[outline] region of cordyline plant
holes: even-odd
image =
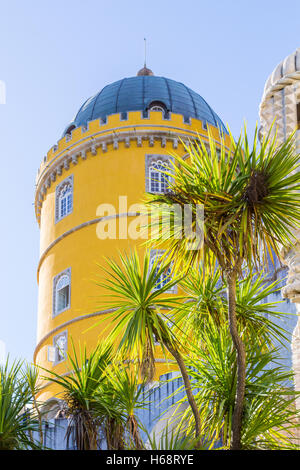
[[[293,135],[281,145],[277,145],[276,136],[270,139],[270,134],[259,144],[256,130],[252,147],[249,146],[246,127],[237,141],[229,134],[230,147],[226,146],[225,139],[220,135],[220,144],[215,142],[210,134],[208,144],[199,138],[185,147],[188,157],[184,159],[175,154],[171,169],[164,172],[170,180],[168,191],[163,194],[150,194],[147,199],[151,213],[150,231],[155,234],[155,240],[149,241],[166,249],[165,260],[173,263],[174,268],[188,270],[191,265],[207,259],[213,254],[217,261],[227,285],[228,311],[228,323],[237,357],[237,381],[235,405],[233,413],[231,449],[241,449],[241,432],[246,372],[246,358],[245,347],[238,331],[236,305],[236,284],[238,278],[246,267],[251,271],[261,265],[268,255],[273,259],[273,254],[279,256],[280,245],[290,245],[294,242],[293,232],[300,224],[300,172],[298,172],[300,157],[294,150]],[[192,237],[179,236],[174,207],[174,203],[183,209],[188,204],[192,209],[191,233],[197,229],[197,209],[201,204],[204,210],[203,243],[199,243],[196,249],[190,250]],[[168,231],[160,221],[169,216],[172,223]],[[156,211],[158,217],[153,217]]]
[[[69,421],[66,435],[68,444],[74,428],[76,446],[78,450],[97,450],[98,446],[98,432],[106,412],[104,403],[96,399],[98,391],[106,381],[106,369],[113,359],[112,354],[112,346],[108,343],[104,343],[99,345],[88,355],[85,347],[77,353],[72,341],[72,355],[68,355],[68,359],[70,366],[70,374],[62,376],[53,371],[42,368],[47,374],[44,379],[56,384],[60,387],[60,394],[65,403],[65,411]]]
[[[110,391],[117,397],[118,407],[121,411],[124,418],[124,431],[127,431],[129,442],[129,447],[140,450],[144,449],[144,444],[140,434],[140,424],[136,415],[136,411],[139,409],[144,409],[146,405],[146,400],[149,393],[145,393],[144,386],[140,379],[137,367],[131,363],[126,365],[120,363],[120,362],[113,365],[108,372],[108,384]]]
[[[23,361],[14,361],[10,364],[8,358],[4,364],[0,366],[0,450],[13,450],[36,449],[41,449],[41,446],[34,441],[32,434],[38,430],[38,424],[31,410],[32,399],[31,388],[22,370],[23,365]]]
[[[147,251],[141,264],[138,255],[135,251],[129,254],[120,255],[120,263],[106,258],[108,268],[102,268],[106,275],[106,279],[96,284],[107,290],[109,299],[104,303],[114,311],[105,317],[105,321],[110,320],[110,339],[118,344],[118,349],[130,358],[139,360],[141,365],[140,369],[142,376],[149,382],[153,379],[155,372],[155,345],[158,341],[165,354],[170,353],[176,361],[181,372],[188,401],[194,417],[195,425],[195,437],[200,448],[201,442],[201,427],[199,411],[195,402],[189,377],[183,359],[183,354],[181,342],[174,334],[169,324],[173,322],[171,310],[180,304],[180,297],[171,296],[167,294],[181,280],[179,276],[169,280],[168,276],[162,284],[162,277],[166,275],[166,268],[158,258],[151,264],[150,255]]]
[[[263,351],[255,335],[245,344],[247,353],[247,368],[242,433],[241,439],[243,449],[299,449],[296,443],[296,433],[299,428],[299,412],[295,408],[295,400],[300,394],[292,389],[293,374],[285,370],[280,361],[279,350],[270,346],[265,347]],[[225,323],[221,325],[216,325],[213,320],[208,320],[209,326],[206,330],[199,332],[199,343],[197,355],[186,360],[187,366],[197,392],[195,398],[201,413],[201,417],[204,424],[206,438],[211,448],[229,448],[232,429],[232,416],[235,400],[236,380],[237,368],[232,340]],[[186,424],[188,434],[193,427],[193,421],[189,408],[180,417],[178,425]],[[179,400],[177,404],[178,408],[184,400]]]
[[[35,411],[36,417],[38,422],[39,436],[39,445],[43,446],[44,437],[43,436],[43,429],[41,405],[37,400],[36,396],[40,392],[41,388],[39,384],[39,377],[38,370],[37,366],[30,364],[26,364],[23,373],[24,379],[27,383],[31,393],[33,407]]]
[[[212,262],[212,267],[191,268],[187,276],[180,282],[179,286],[185,294],[185,301],[176,311],[176,326],[179,330],[182,339],[190,342],[192,338],[197,343],[199,334],[203,339],[203,332],[210,328],[211,320],[217,326],[221,326],[228,322],[228,305],[226,295],[226,284],[221,275],[221,270]],[[253,340],[263,349],[265,345],[273,345],[274,341],[282,345],[286,345],[289,334],[277,324],[276,319],[280,319],[289,314],[274,310],[280,307],[281,301],[266,301],[267,298],[277,293],[280,289],[281,279],[271,282],[264,273],[248,274],[245,278],[238,281],[236,287],[236,312],[239,331],[243,331],[245,342]]]

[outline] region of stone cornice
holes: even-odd
[[[171,113],[167,120],[157,112],[150,112],[150,117],[142,118],[139,112],[128,112],[128,120],[123,120],[119,114],[107,116],[107,120],[104,124],[98,120],[88,122],[87,127],[75,128],[72,132],[61,139],[49,151],[39,169],[36,181],[35,202],[36,217],[39,223],[42,204],[48,189],[64,171],[68,171],[72,165],[76,165],[78,161],[87,159],[87,154],[94,156],[107,152],[108,145],[112,145],[112,150],[117,150],[121,142],[128,149],[133,142],[140,148],[143,142],[147,141],[149,147],[159,144],[165,149],[167,141],[172,143],[173,149],[177,149],[180,144],[187,144],[190,139],[201,138],[208,139],[207,133],[209,128],[217,143],[220,139],[218,129],[211,125],[204,125],[200,120],[192,118],[185,122],[183,116]]]
[[[82,315],[71,319],[61,324],[55,328],[49,331],[38,343],[34,351],[33,360],[34,363],[36,363],[36,357],[38,352],[42,346],[45,341],[50,337],[61,330],[62,330],[74,323],[96,317],[108,314],[113,312],[117,309],[109,309],[105,310]],[[167,362],[163,359],[156,359],[156,362]]]
[[[42,345],[46,340],[57,332],[61,330],[74,323],[94,317],[101,316],[106,314],[111,313],[115,310],[113,309],[109,309],[105,310],[92,313],[79,316],[76,317],[61,324],[55,328],[49,331],[38,343],[34,351],[33,360],[35,364],[37,354]]]
[[[123,131],[116,133],[117,129],[110,133],[102,135],[101,133],[95,134],[87,139],[78,142],[74,145],[59,154],[49,162],[39,176],[36,187],[35,208],[38,222],[40,218],[40,212],[43,200],[48,188],[55,182],[57,175],[61,175],[63,171],[69,170],[71,165],[77,165],[79,158],[86,160],[88,151],[93,156],[97,155],[98,149],[101,149],[104,154],[107,150],[107,146],[112,144],[114,150],[117,150],[120,143],[124,143],[126,147],[130,147],[130,145],[134,140],[138,146],[142,146],[142,141],[149,140],[149,147],[154,146],[154,141],[159,141],[164,149],[167,140],[173,142],[173,148],[177,150],[178,144],[183,143],[188,144],[189,138],[196,138],[199,134],[193,131],[186,131],[182,132],[182,129],[178,129],[170,130],[169,125],[166,129],[145,129],[145,125],[142,129],[132,129],[133,126],[130,126],[132,130]],[[200,136],[208,139],[205,134]],[[177,133],[181,130],[180,134]]]

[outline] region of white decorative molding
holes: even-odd
[[[52,318],[53,318],[67,310],[70,309],[71,301],[71,268],[68,268],[63,271],[57,274],[53,279],[53,284],[52,305]],[[59,282],[62,278],[68,278],[69,293],[68,302],[68,303],[64,308],[57,311],[57,286]]]
[[[163,255],[166,251],[159,249],[151,249],[150,252],[150,259],[149,268],[151,269],[154,262],[158,261],[158,267],[159,265],[159,260]],[[166,282],[170,282],[170,281],[172,277],[171,272],[171,268],[168,268],[168,272],[165,276],[165,277],[161,279],[160,283]],[[175,284],[173,287],[165,291],[167,293],[177,293],[177,287]]]
[[[286,265],[287,265],[289,269],[287,281],[286,285],[282,289],[282,294],[283,298],[287,298],[296,303],[300,303],[300,234],[299,232],[294,235],[298,239],[293,246],[282,250],[282,256]]]
[[[107,148],[108,144],[113,144],[116,137],[115,131],[112,133],[103,135],[99,133],[93,137],[93,142],[91,142],[91,138],[78,142],[71,148],[66,149],[60,154],[55,157],[41,173],[37,181],[36,196],[36,203],[39,199],[43,200],[46,192],[45,188],[42,189],[46,184],[51,185],[47,179],[51,173],[61,175],[63,170],[69,171],[70,167],[70,163],[75,163],[72,160],[73,155],[81,155],[82,160],[86,160],[86,151],[92,151],[92,146],[100,147],[103,153],[107,152]],[[195,139],[199,134],[191,131],[185,131],[185,134],[174,132],[170,130],[152,129],[138,129],[137,125],[135,129],[125,132],[120,132],[118,135],[118,143],[125,142],[125,145],[132,140],[136,141],[138,146],[142,146],[142,140],[148,140],[149,146],[153,147],[156,141],[164,142],[164,138],[172,143],[173,148],[178,148],[178,144],[184,141],[186,145],[189,145],[187,138],[186,132],[191,132],[190,138]],[[36,206],[36,214],[39,221],[40,214]],[[199,137],[207,138],[206,134]],[[159,127],[167,127],[165,126],[156,126]]]
[[[69,175],[69,176],[59,183],[56,188],[55,193],[55,223],[59,222],[61,220],[65,217],[72,213],[73,209],[73,175]],[[62,192],[66,190],[67,188],[72,195],[72,206],[70,210],[67,210],[65,215],[61,217],[60,210],[60,198],[62,194]]]
[[[125,213],[121,213],[113,215],[105,216],[96,218],[80,224],[65,232],[53,241],[44,251],[41,256],[38,265],[37,272],[38,278],[41,265],[47,255],[55,245],[68,236],[82,229],[106,220],[109,220],[113,218],[130,217],[135,217],[141,215],[137,212],[127,212]]]
[[[55,328],[51,330],[40,340],[35,348],[34,354],[33,357],[34,362],[35,362],[37,354],[42,347],[43,343],[47,341],[54,334],[65,328],[70,325],[87,319],[103,315],[110,313],[111,313],[116,310],[114,309],[109,309],[101,311],[83,315],[81,315],[61,324]]]
[[[292,359],[294,375],[294,384],[295,390],[299,391],[300,389],[300,304],[298,303],[296,304],[298,316],[298,321],[292,335]],[[299,395],[296,399],[296,405],[297,409],[300,409],[300,397]]]
[[[54,358],[53,365],[56,365],[65,360],[68,348],[68,334],[66,329],[55,336],[54,336],[53,340],[54,354]]]
[[[298,242],[289,250],[284,253],[285,261],[289,268],[287,283],[282,290],[282,294],[283,298],[290,299],[296,306],[298,317],[297,323],[292,335],[291,350],[292,348],[292,358],[294,377],[294,384],[296,392],[300,390],[300,242]],[[296,405],[299,410],[300,408],[300,397],[296,397]]]
[[[151,166],[155,165],[155,164],[160,162],[160,163],[168,165],[171,170],[170,161],[174,162],[174,158],[168,155],[162,154],[146,154],[145,157],[145,191],[148,192],[153,192],[150,187],[151,185],[150,176],[149,174]]]
[[[97,154],[97,149],[95,144],[92,144],[91,147],[91,154],[94,156],[98,155]]]
[[[286,139],[297,127],[297,105],[300,101],[300,49],[297,49],[294,53],[284,59],[274,70],[268,79],[265,86],[263,96],[259,108],[259,112],[261,124],[260,133],[260,137],[266,136],[273,125],[271,136],[277,132],[277,140],[279,144],[283,143]],[[282,257],[289,269],[286,284],[282,289],[282,297],[288,299],[295,304],[298,314],[298,321],[292,336],[292,354],[294,375],[295,389],[300,391],[300,283],[300,230],[294,234],[295,239],[293,245],[282,250]],[[300,152],[300,130],[295,131],[295,151]],[[295,404],[300,410],[300,400],[298,397]]]

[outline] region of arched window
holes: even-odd
[[[165,111],[164,108],[158,105],[155,105],[151,107],[150,110],[151,111],[159,111],[163,112]]]
[[[66,359],[67,347],[67,331],[63,331],[56,335],[53,339],[53,346],[48,346],[48,361],[53,363],[54,365]]]
[[[59,184],[56,189],[56,205],[55,218],[57,222],[71,213],[73,209],[73,178],[74,177],[70,176]]]
[[[147,109],[149,111],[157,111],[162,112],[164,117],[167,118],[168,116],[168,110],[166,106],[163,102],[158,101],[154,101],[150,103]]]
[[[157,280],[154,290],[156,290],[160,289],[165,286],[168,282],[170,282],[172,278],[171,273],[171,267],[167,267],[165,271],[161,273]],[[161,250],[151,250],[150,255],[150,269],[152,269],[154,264],[155,263],[156,263],[155,274],[157,274],[159,269],[160,269],[159,258],[161,258],[163,251]],[[174,292],[174,286],[170,291],[166,291],[169,292]]]
[[[170,171],[170,168],[167,161],[158,160],[153,162],[149,167],[149,191],[153,193],[163,193],[167,191],[169,185],[170,177],[163,172]]]
[[[71,275],[71,271],[69,267],[68,269],[59,274],[60,275],[55,276],[53,284],[53,317],[60,313],[70,308],[70,295]]]
[[[67,308],[69,304],[69,278],[66,274],[59,279],[59,280],[56,287],[56,311],[57,313]]]
[[[53,342],[55,352],[54,359],[54,363],[56,364],[64,360],[65,360],[67,351],[67,332],[65,331],[55,336]]]

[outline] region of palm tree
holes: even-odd
[[[151,265],[149,252],[146,253],[141,265],[136,250],[128,255],[120,255],[120,264],[107,258],[108,268],[102,268],[107,276],[105,280],[96,283],[109,291],[107,303],[114,312],[107,314],[105,320],[110,320],[109,328],[114,325],[109,337],[118,344],[118,348],[129,358],[138,359],[141,363],[141,369],[142,377],[149,381],[153,379],[155,371],[155,342],[159,343],[164,353],[170,353],[177,363],[183,378],[186,393],[195,421],[195,435],[200,446],[201,440],[201,430],[200,415],[192,392],[192,388],[182,355],[181,345],[169,326],[172,321],[171,309],[179,305],[180,297],[171,297],[165,294],[177,284],[179,278],[168,279],[166,273],[167,267],[159,263],[158,257]]]
[[[139,430],[139,423],[136,414],[136,410],[144,408],[146,404],[147,394],[145,394],[144,386],[143,382],[141,383],[136,365],[131,364],[121,368],[119,364],[115,364],[108,371],[109,386],[110,388],[118,399],[118,407],[124,417],[124,427],[128,430],[130,445],[139,450],[144,449],[144,445]]]
[[[156,434],[152,435],[146,432],[148,440],[148,447],[152,450],[192,450],[197,447],[197,443],[194,438],[186,435],[187,431],[186,427],[173,429],[170,431],[167,425],[163,430],[158,440],[155,435]],[[205,450],[205,448],[202,449]]]
[[[26,381],[30,390],[31,395],[31,399],[38,421],[40,444],[43,447],[43,433],[42,414],[40,409],[40,405],[37,400],[36,397],[40,390],[40,386],[38,385],[39,377],[38,372],[38,368],[34,365],[26,364],[24,372],[24,378]]]
[[[251,341],[246,343],[247,358],[246,385],[242,432],[241,440],[243,449],[292,449],[298,447],[293,442],[295,430],[299,427],[299,413],[295,408],[295,398],[300,394],[292,390],[291,386],[293,374],[285,370],[279,362],[278,350],[270,346],[263,351],[254,336]],[[199,344],[197,356],[187,358],[188,369],[198,389],[195,397],[201,413],[202,421],[205,425],[205,434],[211,448],[216,447],[229,448],[232,429],[232,416],[235,400],[237,369],[232,339],[225,324],[218,326],[210,319],[210,326],[205,332],[201,332],[202,340]],[[191,418],[191,413],[187,410],[179,423],[188,423]]]
[[[4,365],[0,365],[0,450],[38,449],[40,446],[33,441],[32,437],[32,433],[37,430],[37,423],[33,416],[30,409],[32,396],[30,388],[26,379],[22,373],[22,367],[23,363],[20,361],[14,361],[11,365],[8,358]]]
[[[108,366],[112,361],[112,349],[111,345],[105,342],[99,345],[88,355],[85,347],[79,350],[79,357],[72,341],[72,354],[68,355],[70,370],[69,374],[62,376],[51,370],[42,369],[48,373],[44,378],[60,386],[61,390],[60,394],[65,402],[65,406],[66,416],[70,417],[66,435],[68,444],[74,428],[76,446],[78,450],[96,450],[98,446],[98,435],[99,429],[102,423],[102,418],[106,413],[105,407],[102,402],[96,398],[100,396],[99,391],[106,380],[106,370]]]
[[[215,263],[210,267],[191,268],[188,274],[179,284],[185,295],[185,301],[176,311],[176,326],[180,328],[181,337],[190,342],[191,334],[196,341],[199,333],[203,338],[203,332],[206,328],[210,328],[210,319],[217,326],[223,326],[227,321],[228,305],[226,295],[226,284],[222,278],[220,268],[216,267]],[[244,333],[244,340],[250,340],[256,336],[256,342],[262,346],[273,344],[274,340],[281,344],[285,344],[287,340],[287,332],[276,323],[274,319],[285,317],[286,313],[274,310],[278,306],[278,302],[266,302],[266,298],[278,292],[281,280],[270,282],[265,274],[261,273],[256,275],[249,274],[243,279],[238,281],[236,285],[236,310],[238,326]]]
[[[95,397],[95,401],[97,402],[97,412],[102,422],[102,426],[108,450],[124,450],[126,447],[125,424],[126,418],[123,409],[120,404],[120,398],[116,391],[114,382],[108,378],[102,385]]]
[[[237,141],[230,135],[230,148],[228,149],[222,136],[218,145],[209,134],[209,146],[199,138],[185,147],[189,158],[185,159],[175,155],[172,171],[163,171],[170,180],[169,190],[162,195],[153,194],[148,197],[151,213],[151,234],[155,230],[155,244],[166,249],[165,260],[174,262],[174,270],[179,264],[181,269],[188,270],[191,265],[207,259],[213,254],[216,258],[227,286],[228,308],[228,323],[237,357],[237,383],[235,403],[232,421],[232,449],[239,449],[241,445],[241,432],[246,373],[246,359],[245,346],[241,338],[237,321],[236,284],[246,266],[251,272],[254,266],[258,267],[268,255],[273,259],[273,253],[279,257],[280,245],[287,245],[293,242],[293,230],[299,226],[300,218],[299,204],[300,200],[300,172],[298,172],[300,156],[294,152],[293,135],[281,145],[277,147],[275,137],[271,140],[269,135],[259,146],[256,129],[252,149],[249,145],[246,128]],[[183,209],[187,204],[192,210],[192,214],[189,235],[184,237],[180,230],[173,204]],[[204,214],[203,235],[203,243],[194,237],[195,230],[199,233],[199,220],[198,213],[199,205],[203,206]],[[173,224],[167,232],[161,221],[161,215],[169,217]],[[157,218],[153,222],[153,214],[156,210]]]

